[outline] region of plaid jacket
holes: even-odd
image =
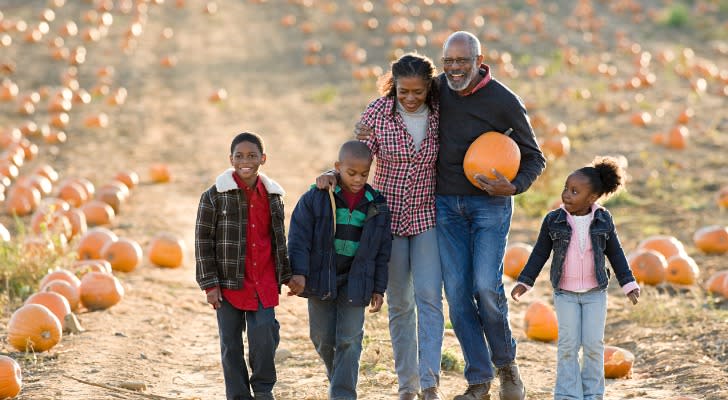
[[[230,168],[217,177],[215,184],[202,194],[199,204],[196,223],[195,234],[196,280],[202,290],[217,286],[230,289],[241,289],[244,274],[247,218],[247,199],[232,177],[233,169]],[[291,270],[288,256],[284,222],[285,218],[283,200],[284,190],[278,183],[262,174],[258,174],[268,192],[271,217],[271,237],[276,269],[276,274],[280,293],[280,285],[290,280]]]
[[[429,110],[427,132],[419,150],[415,147],[413,138],[408,132],[403,119],[396,109],[395,98],[384,96],[371,102],[361,116],[361,122],[372,129],[372,135],[365,141],[376,158],[377,164],[372,186],[384,195],[392,214],[392,233],[398,236],[413,236],[435,227],[435,206],[436,164],[439,146],[438,126],[439,118],[439,107],[435,104],[433,109]]]

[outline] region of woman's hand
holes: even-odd
[[[316,177],[316,185],[318,189],[322,190],[326,190],[330,188],[330,187],[334,187],[337,183],[337,179],[335,173],[330,171],[328,171]]]
[[[627,294],[627,296],[631,301],[633,305],[636,305],[640,296],[640,290],[641,289],[638,288],[634,289]]]
[[[520,284],[516,284],[513,288],[511,292],[511,295],[512,299],[516,302],[520,302],[519,298],[525,293],[526,293],[527,289],[524,285]]]
[[[370,307],[369,312],[372,313],[378,312],[380,311],[383,304],[383,295],[379,293],[373,293],[370,304]]]
[[[354,133],[356,139],[359,140],[368,140],[372,133],[372,129],[366,125],[362,124],[361,122],[357,122],[355,126]]]

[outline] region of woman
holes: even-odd
[[[424,400],[439,400],[438,389],[444,321],[442,303],[442,278],[435,226],[435,172],[439,145],[438,130],[439,115],[437,101],[439,97],[435,66],[429,58],[416,54],[406,54],[391,64],[391,69],[379,82],[381,97],[371,102],[363,113],[359,123],[372,129],[365,141],[378,161],[372,186],[384,195],[391,210],[393,239],[386,296],[388,306],[389,326],[399,386],[399,400],[414,400],[421,389]],[[332,175],[322,175],[317,182],[321,189],[333,183]]]

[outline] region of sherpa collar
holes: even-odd
[[[234,168],[229,168],[217,177],[215,185],[218,192],[225,192],[238,189],[238,187],[232,175],[234,172]],[[259,172],[258,176],[269,194],[274,194],[282,196],[285,195],[284,189],[275,181],[269,178],[264,174]]]

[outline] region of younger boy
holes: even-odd
[[[390,213],[383,196],[366,183],[372,161],[371,152],[365,143],[354,140],[343,143],[335,167],[340,176],[339,184],[333,189],[333,193],[316,189],[315,185],[301,197],[292,215],[289,234],[289,251],[293,273],[289,287],[292,293],[308,298],[310,338],[325,364],[330,385],[329,399],[356,399],[360,356],[362,348],[364,309],[369,303],[371,312],[378,312],[381,308],[387,281],[387,266],[391,249]]]
[[[227,400],[254,399],[274,400],[272,389],[277,379],[274,358],[279,341],[279,324],[275,318],[274,307],[278,305],[281,284],[289,281],[291,273],[287,252],[284,227],[283,190],[279,184],[258,171],[266,160],[262,138],[254,133],[241,133],[234,138],[231,145],[229,159],[232,167],[218,176],[214,185],[201,195],[195,231],[196,277],[199,287],[207,292],[207,301],[217,312],[222,361]],[[249,345],[248,360],[252,371],[250,377],[245,363],[242,333],[246,330]]]

